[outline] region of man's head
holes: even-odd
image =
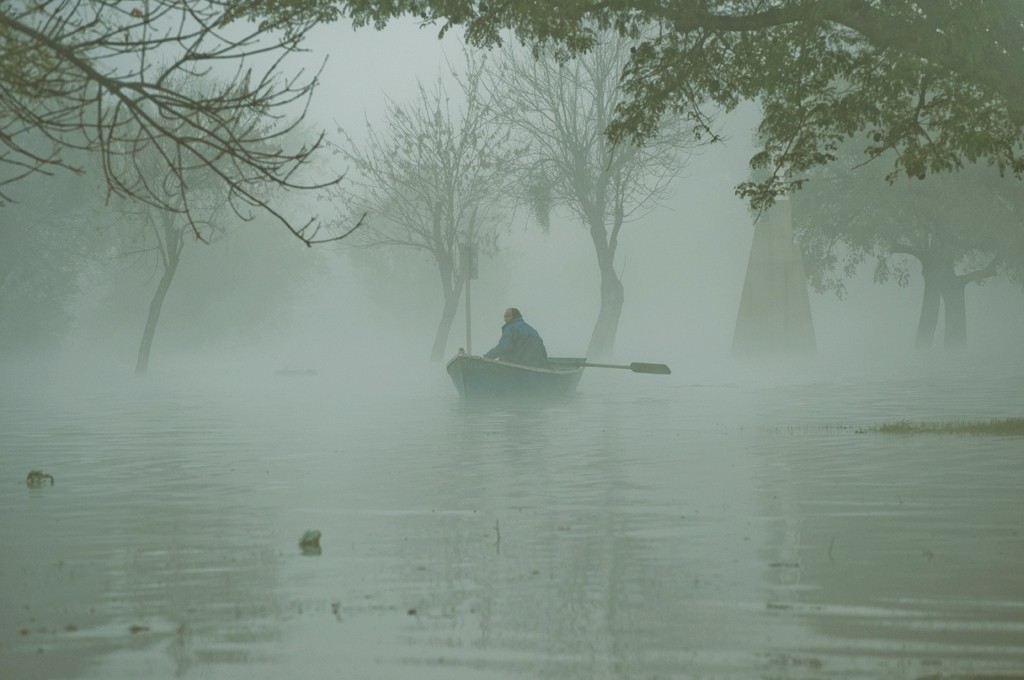
[[[504,319],[506,323],[519,318],[522,316],[520,312],[517,308],[511,307],[506,309],[504,313]]]

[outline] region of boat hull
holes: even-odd
[[[564,397],[574,393],[583,373],[585,358],[549,358],[549,368],[538,368],[518,365],[484,358],[476,355],[459,354],[447,363],[447,371],[460,395],[465,398],[510,397]]]

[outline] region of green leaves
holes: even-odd
[[[1012,275],[1024,270],[1024,192],[1017,180],[999,177],[997,170],[981,165],[966,164],[954,174],[928,175],[922,180],[898,176],[888,183],[884,180],[895,152],[890,151],[876,161],[864,163],[861,138],[854,138],[838,149],[838,162],[812,170],[806,187],[793,197],[794,232],[802,250],[809,281],[818,292],[831,291],[841,296],[844,289],[843,280],[853,275],[863,262],[874,260],[873,280],[880,283],[893,281],[902,286],[908,285],[911,273],[907,255],[922,262],[939,257],[957,265],[960,272],[974,271],[986,266],[997,252],[1002,255],[1000,271]],[[911,165],[919,161],[904,160]]]
[[[740,194],[763,206],[778,192],[798,188],[806,171],[834,159],[837,145],[863,131],[873,135],[865,150],[872,158],[894,150],[890,179],[903,175],[922,177],[983,159],[1014,175],[1024,172],[1024,4],[1016,0],[890,0],[879,2],[840,0],[682,0],[659,2],[560,0],[508,3],[461,0],[410,0],[382,3],[359,0],[343,4],[361,20],[380,19],[411,13],[433,22],[466,26],[468,40],[477,45],[498,45],[508,29],[527,45],[557,45],[563,58],[593,50],[595,32],[609,27],[626,36],[640,37],[647,28],[654,37],[636,47],[621,77],[626,96],[607,132],[612,139],[640,143],[653,137],[666,116],[679,114],[693,121],[693,134],[709,136],[707,108],[730,110],[745,100],[759,100],[767,114],[760,130],[766,156],[756,157],[756,165],[770,170],[764,185],[741,187]]]
[[[282,30],[289,39],[300,38],[312,24],[332,23],[343,17],[342,8],[332,0],[228,0],[223,18],[225,24],[245,19],[252,21],[259,26],[259,30],[264,32]]]

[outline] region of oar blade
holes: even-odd
[[[648,363],[634,362],[629,365],[630,370],[637,373],[658,374],[664,374],[662,375],[672,374],[670,369],[666,364]]]

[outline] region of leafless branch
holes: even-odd
[[[294,52],[314,21],[290,27],[278,37],[261,27],[232,19],[230,0],[151,0],[125,3],[114,0],[45,0],[15,7],[8,3],[0,11],[0,167],[0,187],[6,187],[32,173],[51,173],[61,169],[81,171],[71,160],[74,150],[99,154],[108,193],[183,215],[200,238],[201,232],[192,215],[188,175],[200,167],[227,188],[235,214],[247,219],[255,212],[267,214],[308,245],[345,238],[355,227],[339,235],[325,235],[316,216],[297,222],[273,206],[275,191],[324,189],[339,182],[340,176],[314,181],[302,180],[302,171],[324,144],[323,135],[296,149],[283,146],[304,119],[320,71],[283,76],[285,59]],[[147,174],[132,159],[154,150],[166,172]],[[208,91],[182,85],[197,80],[209,81],[212,74],[223,84]]]

